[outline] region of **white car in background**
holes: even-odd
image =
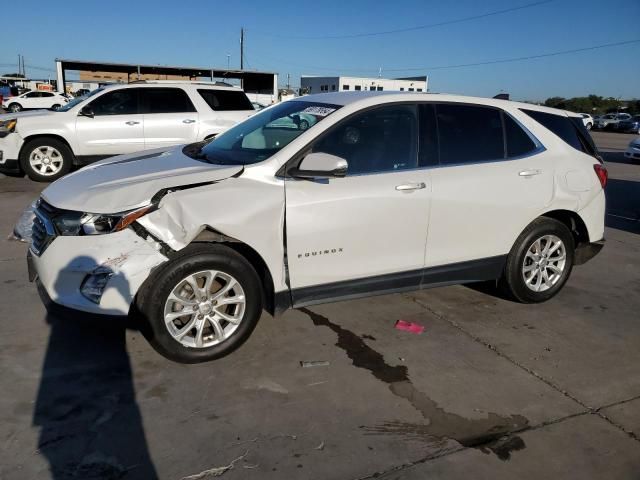
[[[2,104],[2,108],[11,112],[16,113],[26,109],[57,109],[68,103],[70,100],[64,95],[56,92],[42,91],[30,91],[18,96],[10,97],[3,99]]]
[[[103,158],[145,150],[201,141],[211,138],[256,112],[245,93],[237,88],[207,83],[185,82],[144,81],[121,85],[111,85],[94,90],[88,96],[76,98],[55,111],[47,110],[0,115],[0,171],[7,173],[26,173],[32,180],[50,182],[67,174],[74,165],[84,165]]]
[[[574,266],[588,261],[603,247],[607,172],[578,114],[503,100],[430,94],[354,92],[311,95],[283,102],[263,110],[208,142],[116,157],[89,166],[46,187],[36,207],[28,262],[30,275],[55,303],[80,311],[134,316],[154,347],[165,356],[181,362],[200,362],[228,354],[249,336],[264,309],[272,313],[325,302],[453,284],[496,280],[512,298],[525,303],[544,302],[560,292]],[[291,128],[295,118],[314,117],[305,128]]]
[[[640,160],[640,137],[638,137],[630,142],[628,147],[625,153],[625,157],[631,159]]]
[[[579,113],[579,114],[582,118],[583,123],[587,130],[591,130],[593,128],[594,124],[594,120],[591,115],[584,113]]]

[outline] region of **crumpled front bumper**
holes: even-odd
[[[51,299],[55,303],[74,309],[93,313],[115,315],[127,315],[131,304],[139,288],[155,267],[167,261],[167,258],[149,243],[135,234],[130,228],[113,234],[90,236],[57,236],[40,256],[30,253],[30,281],[36,277]],[[104,272],[106,268],[112,272],[98,304],[81,295],[81,286],[86,277],[97,270]]]

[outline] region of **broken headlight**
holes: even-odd
[[[95,214],[79,212],[67,212],[54,218],[53,221],[59,234],[65,236],[90,235],[97,235],[111,233],[123,230],[133,223],[137,219],[150,212],[154,207],[152,204],[141,208],[117,214]]]

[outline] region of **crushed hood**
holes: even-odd
[[[153,150],[118,156],[94,163],[56,181],[42,192],[43,199],[57,208],[95,213],[115,213],[140,207],[148,204],[152,197],[162,189],[218,181],[232,176],[242,171],[242,165],[216,165],[193,159],[182,153],[183,146]]]

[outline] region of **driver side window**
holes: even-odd
[[[138,105],[138,93],[139,89],[128,88],[108,92],[94,100],[90,105],[93,111],[95,116],[114,115],[124,115],[140,113]]]
[[[343,158],[348,162],[348,175],[356,175],[387,172],[413,168],[417,168],[417,110],[415,105],[391,105],[376,108],[357,114],[336,126],[315,144],[312,151],[326,153]]]

